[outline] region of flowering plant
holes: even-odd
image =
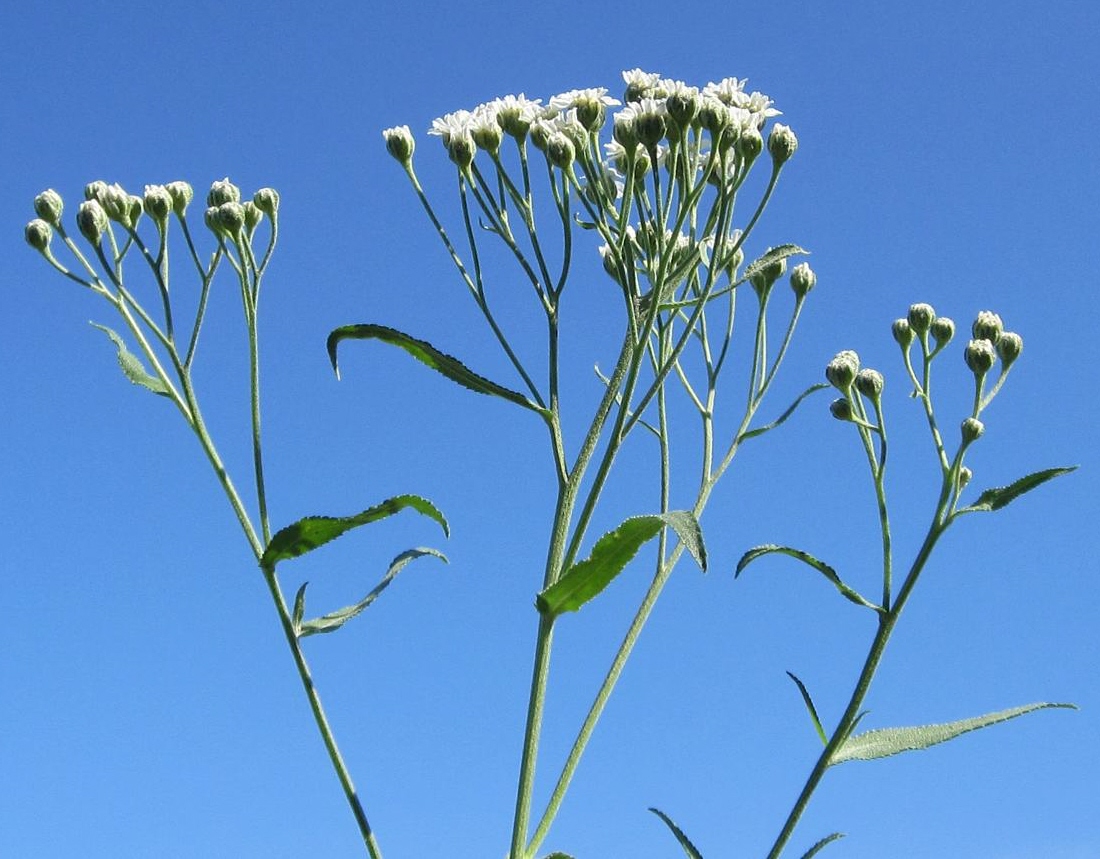
[[[466,389],[514,404],[541,420],[556,486],[545,566],[535,592],[533,664],[509,844],[509,859],[531,859],[539,855],[609,698],[669,578],[685,552],[705,572],[708,558],[700,519],[741,446],[782,426],[811,395],[831,385],[841,394],[829,407],[834,417],[851,424],[866,455],[875,491],[881,534],[881,596],[865,597],[825,562],[800,549],[767,543],[744,551],[736,573],[766,554],[788,555],[823,575],[843,597],[874,615],[876,631],[842,717],[827,729],[804,682],[792,674],[823,747],[767,856],[780,857],[824,772],[842,762],[878,758],[928,746],[1039,709],[1071,705],[1039,703],[939,725],[857,731],[868,693],[892,632],[940,536],[963,515],[997,510],[1070,468],[1050,468],[963,500],[972,477],[964,456],[984,431],[981,413],[1000,391],[1024,343],[991,312],[979,314],[964,354],[976,388],[956,446],[945,444],[930,396],[933,365],[954,337],[955,324],[919,303],[893,325],[909,383],[926,416],[942,482],[926,538],[902,575],[896,577],[885,479],[887,444],[883,375],[844,350],[826,366],[826,383],[811,384],[785,408],[760,417],[817,278],[807,262],[788,263],[809,253],[794,243],[775,244],[745,264],[758,224],[799,141],[767,97],[732,77],[700,88],[635,69],[626,73],[622,103],[602,88],[569,91],[546,101],[509,96],[434,120],[429,135],[439,137],[456,170],[462,241],[455,243],[421,184],[414,166],[415,139],[406,125],[382,132],[387,150],[400,163],[463,283],[515,375],[508,385],[488,378],[426,340],[378,323],[352,324],[334,329],[326,343],[334,370],[348,341],[375,340],[397,347]],[[369,855],[382,855],[311,679],[302,641],[313,634],[333,632],[364,611],[411,560],[441,553],[419,547],[399,553],[373,591],[346,607],[307,620],[305,584],[288,600],[276,568],[358,527],[410,508],[448,529],[443,515],[429,500],[412,494],[393,497],[348,517],[309,516],[273,533],[268,520],[261,439],[257,318],[260,287],[278,237],[278,193],[265,188],[245,203],[228,178],[212,185],[204,218],[216,246],[208,262],[200,255],[185,216],[193,194],[186,182],[147,187],[143,198],[98,181],[88,186],[75,222],[92,251],[91,259],[64,230],[61,197],[51,190],[39,195],[25,238],[57,271],[103,298],[120,316],[136,354],[121,335],[106,327],[128,380],[170,400],[193,431],[220,481],[265,579],[307,698]],[[597,598],[646,546],[652,576],[538,816],[534,791],[554,641],[565,617]],[[222,462],[201,413],[192,375],[210,285],[223,262],[232,269],[241,290],[249,349],[250,414],[256,511],[253,518]],[[619,339],[606,375],[597,370],[597,404],[585,415],[569,409],[563,385],[563,312],[577,276],[601,278],[617,295]],[[622,451],[642,436],[654,477],[655,495],[595,540],[591,532]],[[495,309],[489,286],[497,257],[486,245],[487,236],[518,269],[546,326],[536,368],[530,348]],[[183,337],[178,336],[181,315],[169,288],[169,227],[175,221],[201,288]],[[123,278],[124,262],[136,253],[152,274],[158,311],[148,310]],[[684,422],[695,427],[694,472],[682,478],[671,457],[673,435]],[[667,814],[653,808],[689,858],[702,854]],[[78,263],[74,271],[51,250],[55,232]],[[143,213],[153,222],[156,240],[147,244],[138,228]],[[739,367],[733,342],[745,327],[747,358]],[[807,859],[841,836],[832,832],[801,853]],[[769,165],[761,183],[749,179],[761,161]],[[736,205],[749,194],[747,217]]]

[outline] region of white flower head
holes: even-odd
[[[445,146],[449,147],[452,137],[459,137],[470,134],[473,120],[473,113],[467,110],[459,110],[433,120],[431,127],[428,131],[428,135],[439,136]]]
[[[657,73],[646,72],[638,68],[621,72],[626,86],[624,98],[627,102],[632,102],[649,95],[658,87],[661,81],[661,76]]]
[[[743,102],[746,98],[743,89],[747,79],[739,79],[735,78],[726,78],[720,81],[707,83],[702,93],[717,98],[728,106],[743,106]]]
[[[604,87],[598,88],[576,89],[552,97],[549,101],[549,108],[560,111],[591,102],[595,102],[605,107],[619,105],[619,101],[607,95],[608,90]]]
[[[496,99],[487,106],[495,111],[495,119],[504,132],[517,139],[521,138],[526,135],[531,123],[542,113],[541,99],[527,99],[523,93],[519,95],[509,95]]]

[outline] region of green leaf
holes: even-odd
[[[306,517],[282,529],[274,535],[266,548],[260,561],[261,567],[266,570],[273,569],[278,562],[303,555],[357,527],[386,518],[406,508],[411,508],[437,522],[443,529],[445,535],[449,536],[449,527],[443,515],[430,501],[415,495],[401,495],[386,500],[357,514],[343,518],[318,516]]]
[[[301,622],[296,598],[295,612],[296,618],[295,627],[299,637],[303,638],[312,635],[332,632],[340,628],[348,621],[364,611],[381,593],[404,567],[414,559],[428,555],[439,558],[446,564],[448,559],[437,550],[429,548],[415,548],[403,552],[394,559],[382,580],[361,601],[312,620]],[[305,584],[299,591],[299,598],[303,598],[303,609]]]
[[[948,723],[898,728],[877,729],[849,737],[833,755],[830,766],[852,760],[871,760],[910,751],[921,750],[947,741],[966,733],[1006,721],[1041,709],[1056,708],[1078,709],[1075,705],[1064,703],[1035,703],[981,716]]]
[[[881,607],[865,599],[856,591],[844,583],[833,568],[806,552],[789,547],[772,544],[766,544],[754,548],[746,552],[738,562],[735,572],[735,577],[739,576],[747,565],[758,558],[768,554],[774,553],[787,555],[803,562],[822,573],[838,590],[841,594],[855,604],[881,612]]]
[[[807,689],[803,683],[796,675],[787,670],[787,674],[797,686],[802,696],[817,733],[823,745],[828,745],[828,738],[822,726],[817,712],[811,697]]]
[[[602,536],[595,545],[589,558],[574,564],[552,585],[538,595],[536,605],[540,612],[556,617],[567,611],[575,611],[605,589],[633,558],[644,544],[654,537],[666,526],[673,528],[680,540],[702,569],[706,572],[706,556],[701,530],[695,517],[688,511],[673,511],[665,514],[641,516],[628,518],[616,529]]]
[[[575,858],[563,852],[557,851],[553,853],[548,855],[543,859],[573,859]]]
[[[974,504],[959,511],[960,513],[967,512],[985,512],[999,510],[1029,491],[1052,479],[1076,470],[1077,466],[1070,467],[1056,467],[1033,473],[1017,480],[1008,486],[988,489],[983,492]]]
[[[477,393],[496,396],[534,411],[545,417],[548,412],[522,394],[499,385],[467,368],[461,361],[440,351],[429,343],[388,327],[370,324],[360,324],[340,327],[331,332],[327,340],[328,353],[334,370],[339,379],[337,348],[342,341],[352,339],[375,339],[399,347],[429,367],[462,386]]]
[[[651,807],[648,810],[658,816],[666,825],[677,839],[689,859],[703,859],[701,854],[684,833],[669,817],[657,808]]]
[[[795,255],[810,255],[809,251],[795,244],[783,244],[770,249],[749,265],[737,282],[739,284],[749,281],[753,276],[768,266]]]
[[[801,394],[786,411],[785,411],[774,421],[764,426],[744,432],[739,438],[739,442],[756,437],[776,428],[787,420],[796,410],[807,397],[820,390],[830,387],[827,383],[819,383],[810,387]]]
[[[811,859],[826,846],[830,843],[846,836],[843,833],[835,832],[815,843],[800,859]]]
[[[168,389],[161,380],[148,372],[138,357],[128,350],[122,338],[114,330],[91,321],[92,326],[104,332],[116,347],[118,362],[125,376],[134,384],[145,388],[158,395],[169,396]]]
[[[297,591],[295,598],[292,614],[292,624],[295,629],[298,629],[304,616],[305,602],[305,593],[309,582],[304,582]]]

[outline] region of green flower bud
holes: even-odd
[[[537,120],[530,126],[530,139],[533,146],[540,151],[545,152],[550,137],[555,131],[554,127],[548,122],[544,120]]]
[[[90,199],[82,203],[78,209],[76,219],[78,230],[92,245],[98,247],[102,239],[103,233],[108,229],[108,218],[102,206],[97,200]]]
[[[630,151],[637,147],[638,141],[632,114],[621,112],[615,115],[613,123],[613,139],[621,145],[625,151]]]
[[[451,161],[464,173],[468,170],[473,161],[476,151],[476,146],[471,135],[467,132],[460,134],[453,134],[447,141],[448,154]]]
[[[778,279],[786,272],[786,259],[781,259],[777,261],[764,266],[756,273],[751,276],[750,283],[759,297],[767,294]]]
[[[978,419],[973,417],[969,417],[962,422],[961,427],[962,440],[964,445],[968,445],[981,437],[984,432],[984,424]]]
[[[47,189],[36,196],[34,200],[34,210],[37,216],[52,226],[58,226],[63,212],[63,201],[59,194],[52,189]]]
[[[225,203],[240,203],[241,196],[239,188],[236,186],[227,178],[213,182],[207,197],[207,206],[218,207]]]
[[[713,98],[703,98],[698,115],[699,122],[712,136],[716,141],[723,133],[730,125],[730,116],[727,108],[720,100]]]
[[[854,384],[856,389],[861,394],[876,403],[880,399],[884,386],[884,377],[878,371],[868,368],[860,370],[855,378]]]
[[[223,203],[217,207],[216,221],[221,230],[229,237],[236,238],[245,227],[246,217],[244,206],[238,202],[232,201]]]
[[[912,304],[908,312],[908,321],[912,330],[917,336],[922,337],[928,332],[932,323],[936,317],[934,309],[931,305],[923,303]]]
[[[244,228],[249,237],[251,237],[262,218],[264,213],[256,205],[253,201],[248,201],[243,204],[244,220]]]
[[[834,418],[844,421],[851,421],[853,417],[852,408],[850,403],[847,399],[839,398],[831,402],[829,408],[830,412]]]
[[[25,228],[25,239],[30,246],[41,253],[46,254],[52,238],[52,229],[49,223],[45,219],[37,218],[30,221]]]
[[[759,132],[755,129],[750,129],[741,133],[736,144],[736,151],[747,162],[752,162],[763,150],[763,140]]]
[[[997,353],[1006,369],[1018,358],[1022,351],[1023,345],[1022,337],[1014,332],[1003,332],[997,341],[995,346]]]
[[[606,109],[600,98],[589,96],[581,96],[576,99],[573,106],[576,111],[577,119],[584,128],[590,133],[597,133],[602,127],[606,118]]]
[[[995,345],[1003,332],[1004,328],[1001,318],[995,313],[988,311],[980,311],[972,326],[972,334],[975,339],[984,339]]]
[[[846,350],[837,354],[827,366],[825,371],[826,379],[835,387],[842,392],[846,393],[850,390],[859,370],[859,359],[857,353],[850,350]]]
[[[618,259],[616,254],[607,244],[600,246],[598,250],[600,254],[603,267],[606,273],[617,282],[619,282],[619,272]]]
[[[575,149],[573,143],[566,134],[559,131],[553,133],[548,140],[546,148],[546,155],[549,161],[555,166],[564,170],[569,169],[575,159]]]
[[[992,367],[996,359],[996,355],[993,344],[988,339],[974,339],[969,342],[964,354],[967,366],[978,376],[984,376]]]
[[[768,138],[767,145],[775,166],[781,166],[792,157],[796,150],[798,145],[797,137],[788,126],[776,122],[772,128]]]
[[[206,208],[204,215],[204,222],[207,228],[217,236],[221,236],[223,232],[218,221],[218,206],[211,206]]]
[[[85,200],[95,200],[102,204],[102,195],[107,189],[107,183],[102,180],[96,180],[86,185],[84,189],[84,194]]]
[[[962,466],[959,471],[958,481],[960,489],[964,488],[971,481],[973,474],[971,469],[965,466]]]
[[[797,265],[792,271],[790,277],[790,285],[797,299],[802,300],[813,289],[816,284],[816,275],[807,263],[804,262]]]
[[[162,231],[166,228],[168,219],[172,212],[173,208],[172,196],[163,185],[146,185],[143,199],[144,209],[157,225],[158,229]]]
[[[415,140],[408,125],[403,125],[387,129],[382,132],[386,148],[390,155],[407,168],[411,165],[413,155],[415,148]]]
[[[133,227],[133,221],[131,217],[132,207],[130,195],[117,183],[104,188],[97,198],[108,218],[124,227]]]
[[[193,198],[193,190],[191,185],[184,181],[175,181],[168,183],[165,187],[172,200],[172,208],[176,215],[181,218],[184,216],[187,207]]]
[[[665,118],[660,109],[658,103],[650,99],[643,99],[635,116],[635,129],[639,142],[648,149],[656,146],[665,135],[666,131],[666,125]]]
[[[898,318],[892,325],[892,333],[894,338],[904,351],[908,349],[914,338],[914,333],[907,318]]]
[[[280,196],[276,190],[269,187],[259,189],[255,194],[252,201],[258,209],[270,218],[274,220],[278,212],[280,200]]]
[[[129,195],[129,214],[130,224],[132,228],[136,228],[137,224],[143,213],[143,202],[142,198],[135,195]]]
[[[666,109],[669,115],[676,125],[682,128],[690,126],[699,113],[700,101],[698,88],[694,87],[682,86],[671,92],[666,99]]]
[[[472,139],[478,148],[492,154],[497,154],[503,137],[503,131],[494,119],[493,121],[475,125],[471,130]]]
[[[942,348],[950,342],[955,333],[955,324],[950,318],[944,317],[936,317],[932,322],[930,326],[930,331],[936,342],[937,348]]]

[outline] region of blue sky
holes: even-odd
[[[541,98],[588,85],[621,91],[620,71],[638,66],[698,85],[734,75],[772,96],[801,143],[756,234],[756,250],[790,240],[810,249],[819,281],[771,404],[777,412],[845,347],[885,373],[892,432],[891,494],[900,559],[914,552],[934,503],[934,463],[918,407],[908,397],[889,323],[919,300],[966,326],[978,310],[994,309],[1025,338],[1025,351],[970,458],[978,488],[1056,464],[1082,467],[995,516],[965,517],[946,537],[901,623],[868,704],[867,727],[952,720],[1033,701],[1076,701],[1081,712],[1043,712],[926,752],[830,771],[789,854],[836,829],[849,834],[823,856],[1075,858],[1100,855],[1094,796],[1100,749],[1098,651],[1096,390],[1098,230],[1097,7],[1090,3],[775,3],[745,8],[642,2],[627,5],[557,4],[33,4],[0,14],[0,225],[6,324],[0,342],[6,409],[0,449],[0,512],[8,529],[2,565],[6,615],[0,636],[0,856],[357,856],[356,833],[318,742],[260,576],[197,447],[176,414],[119,377],[108,343],[87,321],[111,322],[106,305],[51,272],[21,238],[35,193],[52,186],[65,197],[70,219],[86,182],[105,178],[138,192],[146,184],[186,178],[198,193],[227,174],[247,192],[270,184],[282,193],[281,237],[261,310],[268,476],[276,525],[310,513],[346,514],[403,491],[430,496],[451,519],[450,541],[409,515],[366,530],[286,567],[287,588],[309,578],[314,599],[340,605],[366,590],[392,555],[412,544],[439,544],[452,563],[411,569],[368,612],[337,635],[306,641],[316,677],[387,857],[502,856],[506,847],[553,486],[542,430],[528,413],[459,389],[393,350],[354,343],[335,382],[323,348],[326,333],[345,322],[383,322],[427,339],[504,384],[517,385],[379,135],[382,128],[407,122],[418,136],[417,168],[431,197],[453,214],[454,169],[426,130],[434,117],[512,92]],[[822,394],[779,431],[745,448],[703,519],[712,565],[705,577],[684,563],[661,599],[546,846],[583,858],[678,856],[678,847],[647,807],[666,810],[709,858],[764,855],[813,760],[815,739],[787,670],[807,681],[825,720],[838,716],[873,630],[858,610],[794,562],[764,561],[734,582],[736,558],[758,542],[792,543],[819,554],[856,582],[874,578],[874,503],[854,433],[829,417]],[[548,780],[644,587],[645,572],[636,567],[559,630],[545,740]],[[241,314],[229,281],[213,301],[199,381],[214,432],[243,484],[248,462]],[[595,395],[591,365],[613,362],[619,334],[600,280],[580,281],[566,319],[568,394],[579,410]],[[653,486],[625,477],[611,488],[604,527],[647,509]],[[501,275],[498,294],[518,340],[537,350],[535,318]],[[966,372],[955,348],[956,385],[943,384],[944,410],[963,407]]]

